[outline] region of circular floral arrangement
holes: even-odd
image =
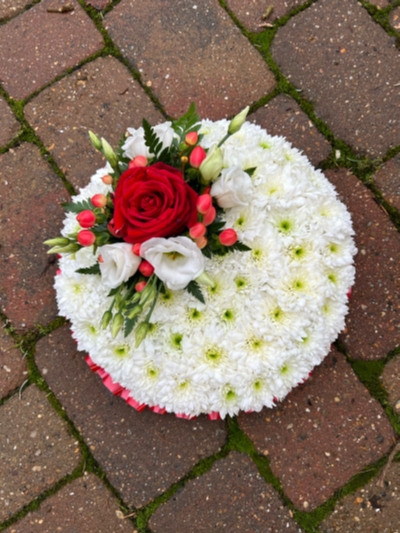
[[[62,253],[55,285],[60,313],[69,319],[79,349],[88,352],[90,365],[113,383],[127,401],[139,409],[146,405],[160,412],[173,412],[180,416],[191,417],[206,413],[214,417],[270,407],[285,397],[292,388],[306,379],[314,366],[321,362],[344,325],[349,291],[354,281],[353,257],[356,253],[350,216],[331,183],[283,138],[270,136],[258,126],[246,122],[220,146],[222,169],[210,183],[208,191],[220,208],[219,221],[228,227],[225,244],[229,246],[229,231],[233,231],[244,245],[224,254],[202,255],[202,267],[187,263],[179,271],[178,264],[186,252],[179,249],[183,229],[197,224],[192,211],[185,208],[197,199],[180,183],[178,201],[183,204],[180,214],[173,212],[157,223],[159,231],[171,224],[177,224],[167,247],[161,250],[164,271],[157,270],[157,242],[167,239],[149,239],[151,232],[142,237],[123,222],[131,216],[133,202],[144,202],[121,194],[114,204],[114,214],[109,231],[125,239],[118,253],[125,254],[124,243],[135,246],[141,240],[139,263],[144,256],[164,282],[165,288],[155,300],[144,337],[137,343],[137,331],[130,331],[125,337],[122,329],[101,326],[114,294],[109,291],[129,275],[113,272],[117,279],[115,283],[98,275],[86,275],[96,260],[104,261],[102,250],[86,244],[73,253]],[[113,186],[106,180],[111,170],[109,166],[97,172],[72,201],[77,204],[110,195]],[[230,123],[225,120],[214,122],[202,120],[198,146],[207,154],[224,138]],[[144,167],[143,173],[155,173],[128,183],[134,194],[141,195],[141,187],[151,187],[163,162]],[[184,287],[205,271],[212,282],[202,288],[204,304]],[[67,212],[62,234],[64,239],[85,227],[74,212]],[[130,130],[133,135],[122,147],[127,158],[136,158],[134,143],[139,130]],[[204,237],[195,234],[191,243],[198,250]],[[152,210],[154,198],[150,195],[145,197]],[[173,273],[166,273],[168,259]],[[185,279],[187,266],[193,269]],[[131,268],[123,262],[122,270]],[[180,274],[174,278],[174,267]]]

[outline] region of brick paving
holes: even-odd
[[[105,25],[112,38],[129,62],[138,69],[145,84],[152,89],[169,115],[176,117],[185,112],[191,102],[195,102],[200,115],[213,119],[237,113],[242,108],[269,93],[275,86],[274,77],[256,49],[250,44],[215,0],[203,0],[197,4],[180,0],[174,0],[174,9],[161,0],[122,2],[105,17]],[[135,42],[133,47],[130,34],[135,33]],[[154,21],[150,26],[148,20]],[[185,28],[190,28],[189,34]]]
[[[263,127],[270,135],[282,135],[298,149],[304,153],[314,165],[318,165],[329,156],[332,150],[331,146],[293,99],[284,95],[278,95],[265,106],[260,108],[251,116],[251,120]]]
[[[0,134],[0,146],[4,145],[10,141],[19,131],[20,127],[19,123],[4,99],[0,97],[0,121],[1,125]]]
[[[320,0],[292,19],[278,31],[272,46],[272,54],[285,75],[315,106],[315,111],[327,124],[334,134],[352,146],[355,151],[375,157],[384,155],[389,148],[400,144],[400,87],[397,73],[400,69],[400,58],[393,38],[389,37],[380,26],[372,21],[367,12],[356,0]]]
[[[399,218],[400,94],[400,56],[394,30],[399,37],[400,0],[371,0],[369,10],[356,0],[318,0],[308,4],[301,0],[172,2],[157,0],[40,0],[36,2],[0,0],[0,256],[2,269],[0,287],[0,530],[9,533],[80,531],[155,533],[211,531],[338,533],[353,531],[399,533],[399,453],[386,471],[383,487],[377,487],[378,476],[400,434],[400,331]],[[92,373],[71,339],[68,326],[58,321],[53,286],[55,267],[41,242],[59,231],[63,215],[60,203],[68,199],[67,181],[77,190],[103,162],[87,140],[88,128],[115,144],[128,125],[138,126],[143,115],[152,123],[181,114],[193,99],[202,116],[214,119],[231,116],[247,104],[253,104],[251,119],[275,135],[284,135],[316,165],[320,165],[352,214],[358,253],[356,260],[357,275],[344,332],[328,358],[276,408],[238,415],[237,426],[228,421],[188,420],[133,409],[105,388],[98,375]],[[107,32],[113,46],[106,45],[101,31]]]

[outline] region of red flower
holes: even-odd
[[[125,171],[119,179],[114,199],[114,230],[119,237],[132,244],[141,243],[153,237],[167,237],[181,234],[184,230],[197,222],[197,214],[196,203],[198,195],[184,180],[179,170],[163,163],[157,163],[150,166],[132,168]]]

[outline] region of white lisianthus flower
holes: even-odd
[[[163,281],[170,290],[179,290],[185,288],[189,282],[193,280],[202,274],[204,270],[204,257],[201,251],[193,241],[187,237],[182,236],[167,238],[152,238],[141,244],[140,252],[142,257],[148,261],[154,268],[155,275]]]
[[[229,168],[222,170],[220,178],[212,185],[210,192],[211,196],[215,197],[219,206],[222,208],[231,208],[240,205],[247,205],[250,196],[253,188],[250,176],[239,167],[236,165]]]
[[[154,155],[149,153],[149,149],[145,143],[143,126],[137,129],[127,128],[130,135],[122,146],[124,152],[124,156],[133,159],[137,156],[142,156],[149,158]],[[175,133],[171,126],[172,122],[166,122],[153,127],[154,131],[159,139],[163,143],[162,150],[170,146],[171,146]]]
[[[127,243],[115,243],[100,247],[99,250],[102,260],[100,263],[100,270],[103,284],[109,288],[116,288],[122,283],[130,278],[137,270],[141,262],[141,258],[134,254],[132,250],[132,245]]]

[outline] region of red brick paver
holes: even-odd
[[[128,127],[140,127],[143,116],[154,125],[164,120],[138,83],[133,80],[128,70],[118,61],[111,57],[97,59],[40,93],[25,109],[27,119],[48,148],[58,164],[62,168],[70,182],[77,188],[87,185],[89,178],[99,168],[105,166],[105,159],[92,147],[87,130],[92,130],[100,137],[106,138],[115,148]]]
[[[75,0],[68,2],[74,7],[73,11],[61,13],[47,11],[57,3],[53,0],[44,0],[32,8],[0,28],[0,62],[2,66],[0,74],[0,82],[11,96],[16,99],[22,99],[53,79],[103,47],[103,39],[90,19]],[[22,38],[15,38],[18,34]]]
[[[161,0],[140,0],[133,2],[121,2],[105,17],[105,24],[112,38],[129,62],[138,69],[145,83],[154,91],[169,115],[177,117],[187,110],[191,102],[195,102],[200,115],[204,118],[216,119],[235,114],[247,105],[271,91],[275,85],[274,77],[258,53],[240,32],[216,0],[203,0],[197,3],[175,0],[173,8]],[[133,43],[130,35],[135,35]]]
[[[388,394],[389,399],[389,403],[395,408],[395,412],[400,415],[400,355],[397,355],[386,365],[381,377],[382,384],[383,384]]]
[[[374,177],[376,185],[380,188],[383,193],[385,199],[393,206],[400,210],[400,182],[399,178],[400,172],[400,153],[398,155],[386,162],[379,170]]]
[[[272,22],[286,14],[292,9],[305,3],[306,0],[270,0],[267,2],[264,0],[248,0],[246,3],[241,0],[227,0],[227,6],[247,29],[254,32],[259,32],[264,30]]]
[[[1,0],[0,5],[0,22],[15,15],[22,11],[24,7],[32,2],[29,0]]]
[[[225,442],[226,436],[223,423],[209,420],[203,416],[193,421],[181,420],[172,415],[160,416],[148,410],[138,413],[120,398],[111,395],[96,375],[92,373],[84,360],[84,354],[77,351],[67,327],[63,327],[39,342],[37,346],[36,360],[48,383],[85,439],[110,480],[129,505],[141,506],[160,494],[186,474],[202,458],[216,453]]]
[[[350,301],[350,311],[346,321],[347,331],[341,337],[352,358],[374,359],[383,358],[400,343],[400,271],[398,267],[398,259],[400,255],[400,236],[385,213],[373,199],[371,192],[354,176],[344,170],[325,172],[328,178],[335,186],[351,213],[356,234],[355,239],[358,251],[355,261],[356,267],[356,281]]]
[[[86,0],[85,4],[86,3],[89,6],[91,6],[100,11],[105,9],[107,6],[107,5],[111,3],[111,0]]]
[[[4,145],[10,141],[18,132],[20,128],[19,122],[17,121],[10,108],[4,99],[0,98],[0,146]]]
[[[368,392],[357,379],[351,368],[335,349],[314,372],[312,377],[305,384],[291,392],[287,398],[275,409],[266,409],[256,414],[244,414],[239,416],[240,426],[256,445],[257,450],[270,458],[272,471],[280,480],[285,492],[297,507],[303,510],[310,510],[320,505],[362,468],[383,456],[393,444],[393,431],[380,405],[370,397]]]
[[[0,330],[0,399],[12,392],[15,388],[23,383],[24,379],[27,379],[26,361],[24,360],[20,351],[15,345],[13,339],[2,330]]]
[[[392,26],[395,30],[400,31],[400,7],[398,7],[392,11],[390,15],[390,22]]]
[[[198,478],[189,482],[184,488],[165,504],[161,505],[150,520],[150,526],[154,533],[185,533],[197,531],[239,531],[243,533],[266,533],[281,532],[296,533],[302,531],[293,521],[274,490],[262,479],[255,466],[248,457],[237,452],[233,452],[226,458],[215,463],[209,472]]]
[[[69,433],[65,424],[51,407],[48,402],[45,394],[33,385],[24,390],[21,400],[17,394],[0,407],[0,521],[3,521],[39,495],[43,490],[48,489],[64,476],[74,470],[81,458],[77,444]]]
[[[57,316],[57,310],[53,285],[56,266],[46,254],[47,249],[42,243],[47,239],[58,235],[61,228],[63,213],[60,203],[69,199],[61,182],[41,157],[38,148],[26,143],[0,156],[0,209],[3,227],[2,244],[0,251],[0,258],[2,267],[0,301],[1,308],[16,328],[31,327],[38,323],[45,324]]]
[[[93,533],[133,533],[132,525],[129,520],[118,519],[116,513],[119,509],[117,503],[98,478],[92,474],[86,474],[81,478],[77,479],[70,484],[42,503],[37,511],[28,513],[26,517],[16,524],[5,530],[5,533],[53,533],[57,532],[68,533],[82,532]]]
[[[386,475],[383,487],[379,487],[375,478],[363,488],[345,498],[337,504],[333,513],[324,521],[320,527],[320,533],[342,533],[347,532],[374,533],[396,533],[400,531],[400,516],[399,512],[400,506],[400,463],[393,463]]]
[[[400,58],[394,42],[369,16],[356,0],[321,0],[290,20],[284,27],[279,29],[272,47],[273,56],[289,80],[300,89],[305,97],[314,103],[317,114],[324,120],[337,136],[349,143],[356,150],[374,157],[382,155],[392,146],[400,145],[400,89],[398,75],[400,68]]]
[[[331,154],[331,147],[328,141],[323,137],[294,100],[286,95],[279,95],[269,102],[266,106],[259,109],[248,119],[255,122],[265,129],[269,134],[285,136],[291,144],[303,152],[315,166]]]

